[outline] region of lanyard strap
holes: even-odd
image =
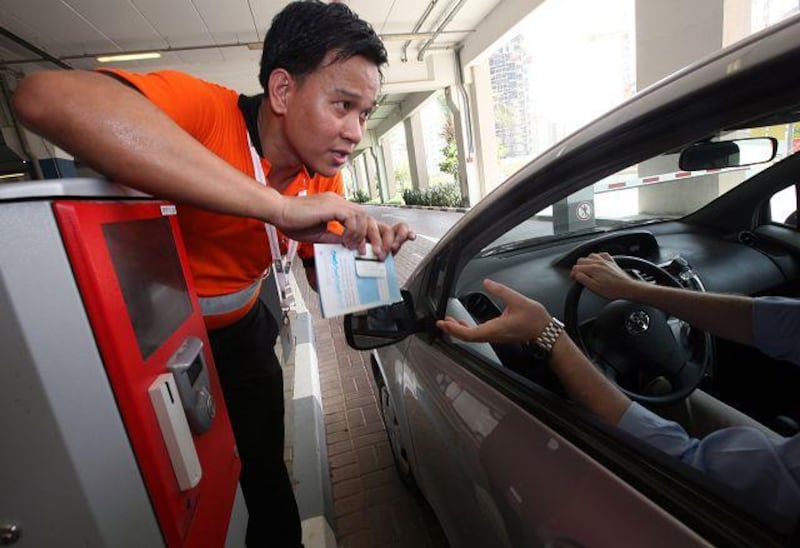
[[[287,275],[290,269],[298,248],[298,242],[289,239],[287,254],[284,261],[281,252],[276,228],[271,223],[265,223],[265,228],[269,242],[272,259],[272,265],[275,273],[279,299],[284,312],[288,311],[294,301]],[[268,187],[260,158],[253,145],[248,131],[247,137],[256,180]],[[297,196],[307,195],[304,189]]]

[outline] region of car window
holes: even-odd
[[[794,139],[793,125],[740,129],[715,136],[711,142],[769,137],[778,142],[774,159],[754,165],[686,171],[679,167],[680,151],[672,151],[633,165],[589,185],[558,202],[543,208],[487,245],[466,263],[452,286],[450,299],[457,299],[479,325],[502,314],[502,303],[487,294],[481,283],[487,277],[503,283],[544,305],[554,316],[564,319],[566,296],[573,282],[569,279],[570,264],[558,263],[593,238],[611,236],[611,231],[686,217],[799,150],[800,139]],[[800,428],[795,420],[796,399],[785,387],[798,385],[800,374],[795,366],[786,367],[749,347],[716,341],[707,347],[727,369],[716,384],[712,373],[698,385],[716,395],[724,395],[727,407],[788,436]],[[544,362],[527,351],[523,345],[491,344],[494,361],[473,350],[473,354],[487,366],[531,384],[537,394],[541,388],[556,396],[567,397],[561,385]],[[689,478],[699,491],[727,500],[743,514],[749,514],[784,534],[792,527],[783,517],[777,519],[770,508],[734,493],[725,482],[674,459],[659,459],[658,467],[666,467],[671,477]],[[652,229],[628,231],[632,239],[605,240],[602,249],[614,255],[635,255],[665,264],[682,253],[680,235],[674,247],[660,246]],[[755,275],[754,261],[764,260],[770,269],[775,266],[758,250],[743,251],[740,247],[728,257],[717,248],[725,242],[720,238],[705,246],[710,261],[722,257],[716,279],[726,284],[746,270]],[[787,181],[787,187],[769,196],[769,221],[793,226],[798,203],[794,181]],[[687,262],[688,271],[669,272],[689,289],[702,288]],[[752,396],[753,375],[739,363],[759,366],[759,393],[769,394],[768,401]],[[609,302],[585,290],[580,306],[598,310]],[[670,416],[663,408],[652,407],[653,411],[672,418],[693,410],[687,407]],[[747,257],[741,264],[724,266],[725,260],[736,260],[743,252]],[[641,385],[657,394],[660,384],[647,382]],[[746,276],[736,280],[747,288]],[[709,434],[692,432],[698,440]],[[630,439],[620,436],[621,443],[635,443]],[[688,337],[694,336],[687,323]],[[677,323],[672,329],[685,329]],[[687,405],[683,399],[676,406]],[[573,237],[586,234],[586,239]],[[786,418],[781,413],[791,411]]]
[[[797,228],[797,189],[794,184],[776,193],[770,198],[769,205],[769,221],[774,223],[787,225]]]
[[[777,142],[777,153],[772,161],[738,167],[687,171],[679,168],[679,153],[667,153],[630,166],[591,184],[560,201],[539,211],[486,246],[483,251],[529,244],[543,238],[575,233],[601,232],[622,227],[684,217],[696,211],[800,148],[800,138],[794,138],[793,123],[729,131],[719,135],[714,140],[752,139],[758,137],[773,137]],[[742,148],[742,163],[748,163],[747,150]]]

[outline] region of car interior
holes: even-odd
[[[483,290],[484,277],[507,285],[542,304],[565,323],[568,332],[610,379],[632,398],[655,411],[681,402],[697,388],[786,437],[800,432],[800,405],[795,388],[800,385],[800,367],[767,356],[753,348],[718,338],[661,313],[659,335],[678,347],[686,365],[665,363],[663,341],[648,339],[644,345],[620,333],[615,321],[638,307],[626,301],[610,302],[572,282],[569,271],[578,259],[593,253],[610,253],[629,274],[645,281],[700,291],[746,295],[799,297],[800,243],[796,212],[800,180],[800,135],[793,123],[799,116],[793,111],[780,117],[723,130],[711,137],[649,159],[593,183],[593,193],[582,189],[564,201],[569,207],[585,199],[594,210],[594,219],[584,223],[565,217],[558,204],[538,212],[494,241],[469,261],[458,276],[447,313],[463,321],[481,323],[501,314],[501,305]],[[563,399],[567,397],[554,374],[532,352],[519,344],[471,344],[462,345],[496,368]],[[762,147],[755,155],[747,151],[751,144]]]

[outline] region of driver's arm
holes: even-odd
[[[571,340],[566,332],[562,332],[553,348],[550,366],[559,378],[570,398],[610,424],[616,425],[631,404],[630,400],[593,365]],[[463,340],[477,342],[503,342],[524,343],[535,339],[549,323],[551,316],[543,305],[526,297],[506,286],[487,279],[484,283],[485,290],[505,303],[505,310],[500,316],[472,328],[451,318],[438,321],[437,326],[445,332]]]
[[[659,308],[668,314],[680,318],[695,327],[726,339],[749,345],[753,345],[753,301],[751,297],[700,292],[657,285],[633,279],[619,267],[607,253],[601,253],[578,259],[577,263],[572,269],[571,278],[596,293],[609,299],[627,299]]]
[[[752,508],[767,508],[778,514],[789,528],[797,520],[800,509],[800,482],[793,472],[797,452],[800,448],[800,434],[790,438],[771,435],[763,429],[746,426],[721,429],[702,439],[691,438],[679,424],[664,419],[636,403],[632,403],[618,424],[620,428],[635,437],[704,473],[710,478],[740,492]]]

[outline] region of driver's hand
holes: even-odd
[[[632,299],[637,287],[644,282],[635,280],[622,270],[608,253],[593,253],[588,256],[578,259],[570,274],[571,279],[583,285],[590,290],[608,299]]]
[[[526,343],[537,337],[544,329],[550,320],[551,316],[543,305],[524,296],[504,285],[485,278],[483,285],[488,293],[498,298],[505,304],[505,308],[501,316],[474,327],[470,327],[450,317],[437,321],[436,326],[446,333],[456,338],[472,342]]]

